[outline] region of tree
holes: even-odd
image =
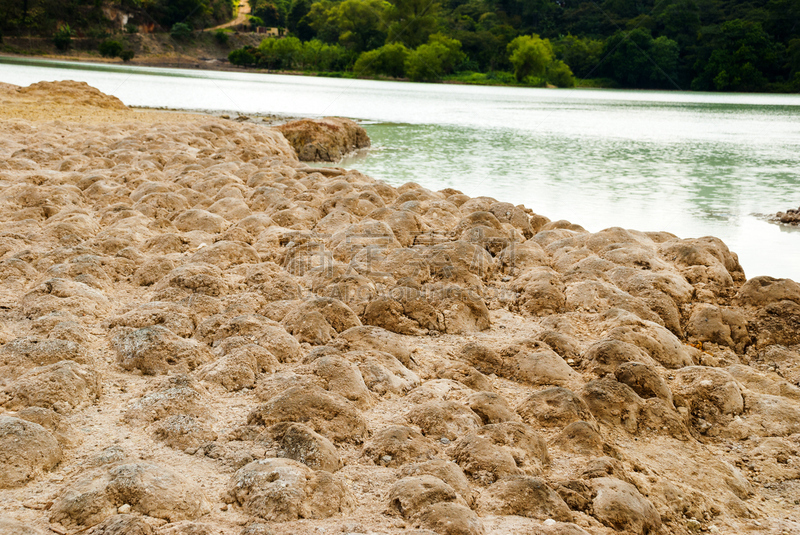
[[[441,79],[445,75],[451,73],[466,59],[466,55],[461,51],[461,43],[454,39],[449,38],[441,34],[432,34],[427,44],[421,45],[407,56],[404,66],[407,76],[414,81],[433,81]]]
[[[120,56],[123,50],[123,46],[121,42],[114,40],[106,40],[101,42],[98,48],[99,51],[103,57],[113,58],[114,57]]]
[[[386,42],[385,16],[390,7],[389,3],[384,0],[345,0],[339,3],[333,3],[327,0],[313,4],[306,18],[318,37],[323,41],[330,43],[337,43],[357,52],[377,48]]]
[[[603,49],[603,41],[585,37],[581,38],[568,34],[552,42],[555,56],[568,65],[575,75],[581,78],[586,78],[596,74],[601,60],[601,56]]]
[[[388,42],[400,42],[411,48],[421,45],[427,41],[430,35],[438,30],[441,22],[441,5],[434,0],[392,0],[392,4],[386,15],[388,30]]]
[[[410,52],[402,43],[390,43],[380,48],[362,53],[358,58],[354,66],[353,71],[356,75],[379,74],[399,78],[405,76],[405,63]]]
[[[178,22],[171,27],[170,33],[171,37],[177,40],[186,40],[190,38],[192,33],[192,29],[187,23]]]
[[[63,51],[67,50],[70,48],[72,40],[74,33],[68,24],[65,24],[60,26],[56,32],[53,37],[53,41],[57,49]]]
[[[781,45],[774,43],[759,23],[740,20],[732,20],[724,23],[715,31],[701,37],[701,44],[704,48],[699,55],[695,65],[698,75],[692,82],[692,89],[699,90],[738,91],[761,91],[766,89],[770,77],[776,76],[781,70],[785,63],[781,61],[784,51]]]
[[[606,41],[603,52],[605,62],[601,68],[601,72],[624,87],[643,88],[673,87],[676,83],[679,48],[676,42],[664,36],[654,40],[648,30],[639,28],[630,32],[617,32]]]
[[[553,49],[548,39],[542,40],[537,34],[518,37],[509,43],[507,49],[510,54],[510,61],[514,68],[515,77],[520,82],[531,76],[536,77],[543,78],[545,74],[545,69],[553,60]]]

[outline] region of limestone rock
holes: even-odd
[[[211,511],[211,506],[199,486],[161,466],[147,463],[117,465],[106,471],[90,474],[64,489],[55,501],[50,511],[50,520],[72,528],[84,528],[93,526],[116,514],[118,507],[127,504],[131,506],[131,510],[146,515],[171,521],[197,518]]]
[[[597,478],[592,480],[592,486],[597,494],[593,501],[594,516],[604,524],[616,530],[626,530],[632,533],[644,535],[659,533],[661,526],[661,519],[655,507],[631,484],[614,478]]]
[[[0,488],[12,488],[22,486],[42,472],[51,470],[62,461],[62,450],[54,436],[42,426],[32,422],[8,416],[0,416]]]
[[[303,464],[289,459],[264,459],[247,464],[236,472],[231,479],[225,499],[228,503],[238,504],[249,514],[271,522],[283,522],[306,518],[326,518],[349,509],[350,500],[346,487],[336,477],[325,471],[315,471]]]

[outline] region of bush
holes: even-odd
[[[383,46],[377,49],[362,53],[359,57],[354,66],[353,70],[356,75],[381,74],[397,78],[405,76],[405,62],[409,54],[409,50],[403,45],[399,43],[391,43]]]
[[[243,48],[234,50],[229,53],[228,59],[231,64],[242,66],[252,65],[256,63],[256,58],[253,52],[253,47],[245,47]]]
[[[127,34],[134,34],[138,32],[138,26],[134,24],[130,23],[127,23],[124,28]]]
[[[558,60],[555,60],[547,66],[546,73],[547,81],[561,88],[569,88],[575,86],[575,78],[569,66],[562,61]]]
[[[420,46],[408,55],[404,65],[406,74],[413,81],[433,81],[441,79],[444,75],[453,72],[456,66],[462,64],[467,57],[461,50],[461,41],[445,37],[441,34],[434,34],[429,37],[429,43]]]
[[[173,25],[170,31],[171,37],[177,40],[186,40],[191,36],[192,32],[192,28],[188,24],[179,22]]]
[[[72,37],[74,33],[68,24],[64,24],[57,30],[53,37],[53,41],[55,45],[58,50],[64,51],[69,49],[71,45]]]
[[[250,16],[249,21],[249,22],[251,26],[255,31],[255,28],[260,27],[264,27],[265,25],[264,21],[259,17],[255,16]]]
[[[99,51],[103,57],[111,58],[115,57],[120,56],[123,51],[123,46],[121,42],[114,40],[106,40],[101,42],[98,48]]]
[[[225,46],[229,43],[229,33],[222,30],[218,30],[214,32],[214,37],[218,44]]]
[[[119,55],[120,58],[125,62],[127,62],[133,59],[134,55],[135,55],[133,50],[126,49],[128,50],[123,50]]]

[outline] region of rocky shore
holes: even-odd
[[[785,212],[778,212],[774,217],[775,220],[781,223],[792,225],[800,225],[800,208],[796,209],[789,209]]]
[[[395,187],[343,168],[317,170],[300,161],[284,135],[266,126],[199,115],[136,111],[82,83],[64,82],[0,87],[0,532],[7,535],[78,534],[106,535],[429,534],[791,534],[800,532],[800,285],[788,279],[747,278],[734,254],[717,238],[680,239],[672,234],[613,228],[594,233],[491,197],[470,198],[456,190],[431,191],[414,182]]]

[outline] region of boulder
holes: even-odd
[[[316,471],[301,463],[293,460],[272,458],[252,462],[241,468],[232,476],[224,501],[240,505],[247,514],[259,517],[270,522],[283,522],[301,519],[315,519],[326,518],[345,511],[349,509],[350,499],[346,486],[337,478],[327,471]]]
[[[364,447],[362,455],[376,464],[394,468],[408,463],[425,461],[435,458],[437,454],[437,449],[434,445],[432,440],[409,427],[396,425],[379,430],[371,438]]]
[[[524,421],[532,425],[549,427],[564,426],[576,421],[593,421],[594,419],[589,408],[583,399],[568,389],[560,387],[553,387],[532,393],[516,407],[516,411]]]
[[[303,119],[289,122],[277,127],[294,149],[300,161],[319,161],[336,162],[340,160],[346,155],[358,149],[370,147],[370,140],[365,130],[352,120],[338,117],[327,117],[319,120]]]
[[[19,377],[7,391],[9,398],[5,406],[12,409],[37,406],[46,408],[77,407],[95,402],[102,396],[102,382],[100,374],[91,369],[69,360],[65,360],[54,364],[34,369]]]
[[[55,500],[50,510],[50,522],[57,522],[70,529],[85,529],[101,522],[117,513],[118,507],[128,504],[134,512],[172,522],[197,518],[211,511],[211,505],[198,485],[161,466],[147,463],[117,465],[105,470],[89,474],[64,489]]]
[[[55,437],[41,425],[14,417],[0,415],[0,488],[13,488],[21,486],[33,479],[43,472],[51,470],[62,461],[62,450]]]
[[[424,435],[436,440],[445,438],[451,441],[482,426],[480,417],[463,404],[453,401],[430,401],[412,408],[408,416],[410,422],[420,427]]]
[[[340,395],[330,393],[317,386],[309,387],[292,387],[252,410],[248,416],[248,424],[270,426],[283,422],[303,423],[333,442],[350,442],[361,443],[367,435],[367,423],[360,411],[350,402]]]
[[[592,479],[591,483],[596,495],[593,500],[593,515],[604,524],[618,531],[625,531],[639,535],[647,535],[659,533],[661,529],[661,518],[656,509],[632,484],[614,478],[603,477]]]
[[[500,480],[488,487],[480,496],[477,504],[479,513],[485,515],[489,514],[500,515],[515,515],[543,520],[550,519],[568,522],[572,521],[572,514],[569,508],[562,498],[540,478],[528,476],[513,476]]]
[[[140,329],[118,328],[112,337],[111,344],[117,354],[117,361],[122,368],[129,371],[138,370],[147,375],[166,374],[172,372],[189,372],[210,361],[212,357],[208,349],[194,341],[181,338],[168,329],[158,325],[154,325]]]
[[[389,490],[388,496],[389,500],[389,509],[398,513],[407,518],[413,518],[428,506],[442,502],[463,502],[456,491],[440,479],[430,475],[425,474],[421,475],[405,477],[396,482]]]

